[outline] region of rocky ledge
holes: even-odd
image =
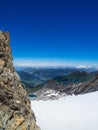
[[[0,130],[40,130],[40,129],[36,124],[36,120],[33,112],[31,109],[31,105],[29,100],[27,97],[26,90],[25,92],[24,86],[21,82],[19,77],[16,72],[14,68],[12,60],[11,49],[9,43],[10,39],[9,37],[9,33],[7,32],[1,32],[0,30]]]

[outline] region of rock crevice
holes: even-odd
[[[31,109],[31,105],[29,100],[27,96],[27,94],[24,88],[24,86],[21,82],[19,77],[14,68],[13,64],[13,60],[10,46],[9,41],[10,43],[9,33],[7,32],[1,32],[0,30],[0,130],[40,130],[40,129],[36,124],[36,120],[33,112]]]

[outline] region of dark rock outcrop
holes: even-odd
[[[19,77],[16,72],[13,66],[11,51],[11,49],[9,43],[10,39],[9,38],[9,33],[5,33],[0,31],[0,130],[40,130],[40,129],[36,124],[36,120],[33,112],[31,109],[31,105],[29,100],[27,97],[26,90],[25,92],[24,86],[21,82]]]
[[[75,95],[88,93],[98,91],[98,74],[97,74],[92,78],[93,79],[88,82],[83,84],[83,83],[80,85],[75,89],[73,89],[73,92]]]

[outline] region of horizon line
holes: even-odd
[[[38,67],[67,67],[68,66],[73,67],[77,67],[75,66],[85,68],[86,67],[90,67],[88,68],[93,67],[97,67],[98,65],[95,61],[95,63],[90,61],[84,61],[84,62],[80,60],[76,61],[77,60],[72,60],[58,59],[32,59],[34,60],[30,59],[26,59],[23,58],[19,59],[14,59],[13,62],[15,66],[23,66]]]

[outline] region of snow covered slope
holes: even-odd
[[[64,97],[58,100],[48,101],[32,101],[32,108],[34,111],[36,115],[38,124],[40,125],[41,129],[42,130],[98,130],[98,92],[92,92],[94,93],[84,94],[86,95],[70,96]]]

